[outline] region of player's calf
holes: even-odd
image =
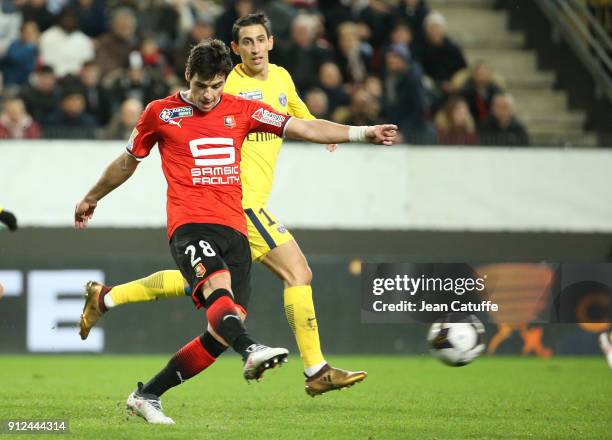
[[[176,352],[166,365],[159,373],[143,386],[142,391],[147,394],[158,396],[163,395],[167,390],[180,384],[198,374],[213,364],[216,360],[227,348],[217,341],[210,333],[206,332],[200,336],[195,338]]]
[[[248,380],[260,380],[265,370],[273,368],[287,361],[288,350],[281,348],[273,348],[259,344],[248,334],[240,316],[238,307],[234,302],[231,293],[225,289],[217,289],[210,294],[206,300],[207,314],[208,321],[214,332],[222,338],[238,353],[242,356],[244,363],[243,376]]]

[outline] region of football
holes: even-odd
[[[484,338],[485,329],[482,323],[476,316],[471,314],[466,316],[458,317],[454,313],[434,322],[431,327],[428,333],[428,341],[430,349],[430,353],[444,363],[451,366],[457,367],[467,365],[475,359],[483,352],[485,347]]]

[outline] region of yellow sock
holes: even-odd
[[[184,280],[180,272],[176,270],[166,270],[160,271],[143,278],[113,287],[109,293],[111,297],[113,304],[117,305],[129,303],[149,301],[162,298],[184,297]]]
[[[312,296],[312,288],[308,285],[285,288],[284,293],[284,306],[287,319],[294,333],[304,367],[307,368],[321,364],[324,360],[321,350],[316,318]]]

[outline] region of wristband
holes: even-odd
[[[348,136],[350,142],[365,142],[366,138],[366,134],[369,127],[370,126],[349,126]]]

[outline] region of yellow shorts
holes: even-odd
[[[269,252],[276,247],[293,240],[294,238],[285,226],[281,223],[266,209],[261,207],[244,208],[247,222],[248,236],[253,261],[259,261]]]

